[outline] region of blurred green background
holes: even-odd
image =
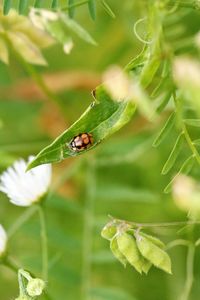
[[[164,113],[156,124],[151,124],[137,114],[132,121],[117,133],[101,144],[96,150],[53,166],[53,182],[54,190],[45,205],[48,230],[48,241],[50,254],[48,291],[54,299],[83,299],[82,292],[87,285],[90,292],[86,299],[99,300],[178,300],[185,282],[186,270],[186,248],[178,247],[169,251],[172,261],[173,275],[168,275],[158,269],[152,268],[148,275],[141,276],[128,265],[126,269],[110,254],[109,243],[101,238],[100,233],[102,228],[109,220],[108,214],[123,219],[141,222],[177,221],[186,219],[186,215],[175,207],[170,194],[166,195],[162,192],[174,172],[164,176],[160,175],[162,168],[175,141],[176,133],[172,132],[158,149],[152,147],[153,139],[166,118],[168,113]],[[83,5],[76,10],[75,19],[87,29],[97,42],[98,46],[91,46],[74,36],[75,46],[70,55],[65,55],[60,46],[53,46],[43,52],[49,64],[46,68],[40,67],[36,68],[46,79],[55,93],[61,98],[57,103],[48,100],[36,86],[22,65],[12,56],[9,67],[0,62],[0,166],[1,172],[17,158],[35,154],[77,119],[92,100],[91,91],[101,80],[102,72],[112,64],[123,66],[141,51],[143,45],[136,38],[133,32],[133,23],[145,14],[145,1],[113,1],[108,1],[116,15],[115,19],[110,18],[99,4],[96,22],[90,19],[87,8]],[[9,252],[16,261],[35,274],[41,277],[41,265],[40,232],[38,216],[34,215],[17,233],[9,242]],[[4,266],[0,266],[0,299],[5,300],[14,299],[18,293],[17,275]],[[22,213],[25,209],[11,205],[5,196],[0,194],[0,222],[8,229]],[[199,29],[199,14],[189,9],[184,18],[179,19],[180,24],[184,24],[189,33]],[[156,228],[152,233],[160,237],[165,243],[181,236],[177,228]],[[199,252],[195,258],[195,278],[190,300],[199,300],[200,289]],[[193,171],[198,179],[199,171],[197,167]],[[183,156],[187,154],[188,149],[183,149]]]

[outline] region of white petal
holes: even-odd
[[[51,173],[52,175],[51,165],[45,165],[39,166],[27,172],[26,171],[27,163],[22,159],[17,161],[3,173],[0,177],[0,191],[4,192],[9,198],[11,203],[20,206],[29,206],[33,203],[39,200],[47,191],[49,187],[51,180]],[[35,157],[29,157],[28,162],[29,162]]]
[[[0,256],[5,252],[7,243],[7,236],[6,232],[1,224],[0,225]]]

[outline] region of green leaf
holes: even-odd
[[[200,119],[184,119],[184,123],[188,125],[196,127],[200,127]]]
[[[26,61],[29,63],[34,64],[46,66],[48,64],[47,63],[40,50],[25,34],[21,34],[17,32],[11,32],[11,31],[7,33],[8,38],[16,52]]]
[[[41,8],[42,4],[42,0],[35,0],[34,5],[35,8]]]
[[[117,259],[118,260],[121,262],[124,267],[126,267],[127,261],[126,257],[122,254],[120,250],[118,245],[118,241],[116,237],[115,237],[111,240],[110,244],[110,248],[113,254]]]
[[[195,159],[196,158],[192,155],[193,156],[188,157],[184,162],[178,172],[173,178],[170,182],[165,188],[164,191],[165,193],[169,193],[171,189],[172,185],[174,181],[180,173],[188,174],[191,170],[193,166]]]
[[[52,0],[51,7],[53,9],[57,8],[58,6],[58,0]]]
[[[116,17],[113,11],[110,7],[105,0],[101,0],[101,3],[103,7],[108,14],[109,15],[113,18],[115,18]]]
[[[164,175],[168,173],[173,166],[181,149],[181,148],[183,141],[183,133],[181,133],[178,137],[172,150],[169,157],[166,162],[163,168],[161,173]]]
[[[7,15],[12,6],[12,0],[4,0],[3,5],[3,14],[6,15]]]
[[[152,81],[156,73],[157,72],[161,62],[160,58],[156,57],[153,57],[144,67],[141,74],[141,80],[140,78],[141,85],[145,88],[149,86],[149,85]]]
[[[143,262],[143,258],[140,253],[137,247],[137,245],[134,237],[131,235],[125,232],[117,236],[117,241],[120,252],[124,255],[128,262],[140,273],[142,273],[143,269],[142,270]]]
[[[62,161],[64,159],[71,156],[76,156],[84,153],[96,147],[103,140],[118,130],[128,122],[129,122],[132,117],[135,111],[135,105],[131,102],[117,102],[112,100],[104,90],[103,86],[99,86],[95,91],[96,97],[95,101],[91,104],[85,112],[70,128],[65,131],[51,144],[41,151],[28,167],[30,169],[38,165],[46,163]],[[85,150],[81,151],[75,151],[70,147],[70,143],[74,137],[83,132],[92,134],[93,138],[93,143],[91,147]]]
[[[73,18],[75,11],[75,7],[69,7],[73,5],[74,5],[74,0],[68,0],[68,13],[70,18]]]
[[[67,28],[73,31],[82,39],[91,44],[96,46],[97,44],[96,42],[86,30],[74,20],[72,19],[71,19],[64,14],[61,14],[61,21],[62,19],[64,26],[65,24]]]
[[[147,44],[145,44],[141,52],[135,57],[126,65],[125,70],[128,71],[134,70],[134,69],[143,65],[144,65],[144,64],[147,59],[147,51],[148,47]]]
[[[165,124],[155,139],[153,143],[153,146],[156,147],[160,145],[167,135],[171,129],[174,124],[175,118],[175,113],[173,112],[169,117],[166,122]]]
[[[139,250],[142,256],[146,258],[149,261],[155,266],[170,274],[171,274],[171,261],[169,256],[165,251],[160,248],[154,243],[149,239],[143,236],[139,236],[139,234],[136,238],[136,242]]]
[[[91,18],[94,20],[95,20],[96,16],[96,0],[88,0],[88,6]]]
[[[169,102],[171,98],[172,94],[173,91],[171,90],[167,91],[165,91],[159,98],[159,103],[156,109],[157,114],[158,113],[161,113],[165,108]]]
[[[66,31],[64,27],[63,26],[62,22],[59,20],[55,21],[52,21],[46,22],[45,26],[47,31],[48,31],[53,38],[63,45],[63,49],[65,53],[69,54],[73,46],[73,42],[69,35]]]
[[[19,14],[24,14],[27,8],[28,4],[29,1],[27,0],[20,0],[19,3],[19,9],[18,7]]]

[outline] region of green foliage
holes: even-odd
[[[95,101],[91,104],[84,114],[80,117],[78,121],[56,139],[52,144],[48,146],[38,154],[36,158],[30,163],[28,167],[29,169],[41,164],[49,162],[55,162],[60,161],[68,157],[80,155],[80,153],[85,152],[92,149],[97,146],[100,142],[113,133],[118,130],[131,119],[132,116],[135,111],[135,105],[130,102],[116,102],[110,98],[101,85],[94,92],[95,97]],[[93,143],[91,147],[81,152],[75,151],[71,148],[70,143],[77,135],[84,132],[92,134],[93,139]]]

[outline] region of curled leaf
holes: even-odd
[[[91,104],[85,112],[70,128],[65,131],[51,144],[42,150],[30,164],[29,163],[28,170],[38,165],[51,162],[57,162],[71,156],[76,156],[84,153],[96,147],[103,140],[118,130],[128,122],[131,118],[135,111],[135,105],[131,102],[121,102],[119,103],[112,100],[104,90],[103,86],[99,86],[95,92],[96,97],[95,101]],[[90,147],[86,149],[81,151],[77,151],[73,149],[70,145],[72,139],[81,133],[85,133],[83,132],[91,134],[93,141]]]

